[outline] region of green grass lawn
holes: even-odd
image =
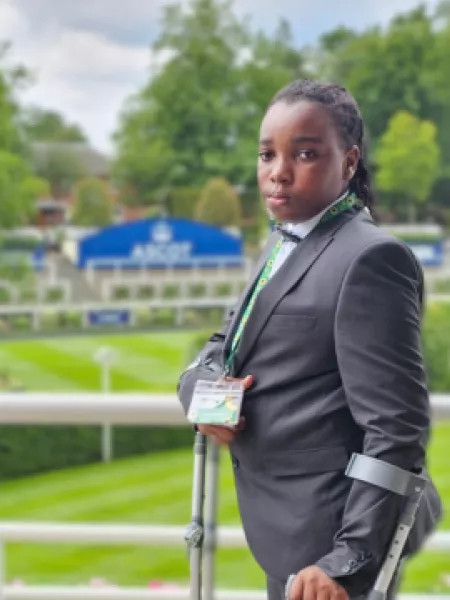
[[[190,451],[176,451],[167,453],[118,461],[108,465],[96,465],[6,482],[0,486],[0,514],[2,520],[46,520],[68,522],[84,522],[107,521],[127,523],[170,524],[186,525],[190,518],[190,498],[192,459]],[[144,585],[154,579],[187,583],[189,572],[184,548],[175,549],[136,547],[110,547],[58,545],[10,544],[7,551],[7,578],[21,578],[30,584],[59,583],[77,584],[86,583],[92,578],[101,577],[121,585]],[[450,573],[449,554],[423,553],[408,566],[403,589],[409,591],[433,592],[450,591],[443,578]],[[247,550],[219,550],[217,567],[218,583],[221,587],[261,588],[265,585],[263,576]],[[447,466],[448,444],[450,424],[440,424],[436,429],[431,452],[431,471],[448,506],[450,506],[450,474]],[[239,524],[229,459],[225,454],[222,458],[219,516],[221,524]],[[440,528],[450,530],[450,518],[447,514]]]
[[[191,341],[198,333],[181,331],[174,333],[129,334],[119,335],[58,337],[35,340],[5,341],[0,345],[0,367],[9,371],[12,377],[28,390],[33,391],[97,391],[100,385],[99,367],[93,360],[93,355],[98,348],[105,345],[113,347],[118,353],[118,360],[112,371],[112,388],[116,391],[148,391],[173,392],[180,372],[187,363],[187,352]]]
[[[191,452],[176,452],[119,461],[109,465],[96,465],[0,483],[0,520],[106,521],[135,523],[186,524],[190,519]],[[187,349],[196,332],[161,333],[75,337],[3,342],[0,348],[0,366],[11,373],[27,390],[42,391],[99,390],[99,371],[91,357],[97,348],[104,345],[112,346],[118,351],[120,359],[113,371],[112,382],[114,390],[173,392],[180,372],[187,360]],[[187,583],[188,577],[188,563],[183,549],[20,544],[10,544],[7,554],[7,574],[9,579],[20,578],[29,583],[87,583],[92,577],[102,577],[122,585],[144,585],[153,578]],[[403,587],[404,591],[431,592],[450,591],[444,579],[450,575],[450,559],[448,554],[424,553],[409,563]],[[264,588],[264,578],[248,551],[231,549],[218,552],[218,582],[221,587]],[[450,423],[436,425],[431,451],[431,470],[446,504],[450,510],[450,470],[448,466]],[[221,477],[220,524],[238,524],[238,516],[228,460],[224,457]],[[450,517],[446,514],[441,529],[450,530]]]

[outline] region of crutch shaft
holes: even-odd
[[[206,437],[197,431],[195,438],[194,449],[193,483],[192,494],[192,514],[191,521],[186,530],[185,539],[188,547],[190,563],[190,600],[201,600],[202,596],[202,551],[204,531],[203,522],[203,511],[205,484],[206,442]]]

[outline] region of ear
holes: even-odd
[[[347,152],[345,161],[344,166],[344,170],[343,177],[345,181],[350,181],[356,173],[358,165],[361,155],[361,151],[357,145],[353,145]]]

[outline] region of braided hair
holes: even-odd
[[[276,103],[283,101],[290,104],[303,100],[319,104],[326,108],[337,126],[340,137],[345,147],[349,148],[354,145],[359,147],[361,154],[356,171],[349,185],[349,191],[353,193],[363,202],[365,206],[372,210],[374,202],[374,195],[371,185],[369,172],[364,158],[365,144],[364,125],[360,110],[354,98],[344,87],[335,84],[306,79],[301,79],[293,82],[279,91],[269,104],[269,108]]]

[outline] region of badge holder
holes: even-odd
[[[224,379],[216,381],[210,381],[198,380],[195,386],[191,403],[187,416],[188,420],[194,425],[205,424],[216,425],[228,427],[232,427],[238,424],[240,415],[244,390],[243,385],[241,381],[228,381]]]

